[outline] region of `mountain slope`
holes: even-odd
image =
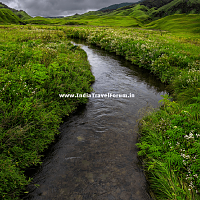
[[[16,15],[9,9],[3,8],[1,8],[0,11],[0,24],[24,24],[24,22]]]
[[[140,4],[145,6],[149,8],[156,8],[157,9],[173,1],[174,0],[145,0],[140,3]]]
[[[160,18],[174,14],[184,14],[182,13],[189,14],[200,14],[200,0],[174,0],[169,3],[161,7],[153,13],[152,12],[152,17],[155,18]]]
[[[18,16],[20,19],[25,20],[32,18],[32,17],[28,15],[25,11],[21,10],[18,11],[18,10],[11,8],[1,2],[0,3],[0,9],[4,8],[7,9],[11,10],[14,14]]]
[[[191,33],[195,34],[196,33],[200,34],[200,15],[194,14],[175,14],[173,15],[167,16],[158,20],[156,20],[146,25],[145,28],[151,29],[155,29],[166,30],[172,32],[176,32],[181,33],[179,32]]]
[[[143,0],[132,4],[130,3],[126,3],[116,4],[103,8],[98,11],[89,12],[82,15],[68,17],[65,19],[76,20],[86,20],[86,15],[89,20],[88,16],[91,16],[94,20],[103,16],[110,16],[108,17],[115,16],[127,16],[132,17],[135,19],[139,20],[140,23],[145,24],[149,23],[150,22],[161,18],[164,17],[175,14],[200,14],[200,0]]]
[[[122,7],[128,6],[134,4],[132,3],[119,3],[121,4],[117,4],[111,5],[107,7],[103,8],[97,11],[108,11],[115,10]]]

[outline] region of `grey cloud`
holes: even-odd
[[[136,2],[139,0],[133,0],[129,1],[125,0],[0,0],[1,1],[7,5],[16,9],[21,9],[27,12],[29,15],[34,16],[49,16],[64,15],[68,15],[78,13],[82,14],[83,13],[90,10],[96,10],[115,4],[126,2]]]

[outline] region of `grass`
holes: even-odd
[[[98,26],[125,26],[123,27],[130,26],[137,26],[135,27],[139,26],[139,21],[133,17],[127,16],[104,16],[98,17],[96,16],[91,19],[90,18],[90,17],[84,19],[83,21],[85,21],[89,24],[87,25]]]
[[[140,26],[141,23],[135,18],[131,16],[122,16],[124,17],[118,16],[104,16],[91,15],[87,16],[82,17],[84,18],[78,19],[65,18],[61,19],[52,19],[40,17],[37,17],[24,21],[28,24],[43,24],[43,25],[47,24],[51,24],[65,25],[80,25],[101,26]]]
[[[59,93],[83,93],[91,91],[89,85],[95,79],[91,74],[86,55],[79,47],[75,47],[67,41],[65,37],[75,37],[85,39],[90,43],[97,45],[106,50],[123,56],[134,64],[149,70],[160,78],[162,82],[168,83],[172,93],[173,101],[167,96],[163,96],[163,104],[159,110],[152,110],[141,119],[139,124],[140,130],[138,146],[140,150],[138,154],[143,163],[146,175],[150,184],[150,191],[153,198],[158,199],[194,200],[199,199],[200,186],[200,120],[199,112],[200,94],[200,55],[199,14],[175,14],[144,25],[148,20],[146,13],[154,13],[154,9],[148,10],[142,6],[137,6],[125,10],[120,9],[108,14],[90,12],[83,15],[60,19],[48,19],[40,17],[26,20],[26,23],[34,24],[81,25],[85,26],[37,26],[33,25],[19,26],[14,25],[0,26],[0,50],[1,54],[0,65],[0,77],[2,81],[0,85],[1,94],[0,116],[3,123],[0,127],[1,155],[0,163],[2,180],[0,189],[1,197],[5,199],[17,199],[24,186],[30,182],[23,174],[23,170],[29,166],[40,163],[40,154],[53,140],[62,116],[67,115],[74,110],[79,103],[86,103],[88,99],[58,99]]]
[[[19,23],[23,21],[10,10],[5,8],[1,8],[0,11],[0,24],[21,24]]]
[[[60,98],[58,94],[75,94],[77,93],[82,94],[91,92],[90,84],[95,80],[91,72],[86,53],[78,47],[71,44],[66,38],[63,32],[57,29],[53,30],[46,30],[31,26],[18,26],[0,26],[0,52],[1,56],[0,63],[0,90],[1,94],[0,99],[0,118],[1,122],[0,127],[0,174],[1,178],[0,183],[0,195],[1,199],[19,199],[19,195],[25,187],[31,180],[26,178],[23,173],[26,168],[30,166],[40,164],[41,153],[54,139],[55,135],[59,133],[58,128],[63,116],[69,115],[79,104],[83,104],[87,102],[87,98]]]
[[[199,170],[200,164],[199,155],[200,151],[199,140],[200,135],[199,114],[199,100],[197,100],[184,106],[181,102],[168,101],[166,96],[164,106],[158,111],[149,112],[149,114],[140,121],[140,142],[136,145],[140,148],[139,155],[143,161],[146,172],[150,185],[151,190],[155,199],[180,199],[195,200],[200,199],[199,192]]]
[[[179,34],[180,33],[192,33],[196,35],[196,37],[199,37],[195,34],[200,33],[200,15],[198,14],[188,14],[190,15],[184,14],[174,14],[176,15],[171,15],[160,19],[152,22],[146,25],[145,27],[151,29],[159,29],[168,31]]]
[[[44,24],[42,25],[47,24],[52,24],[53,22],[52,21],[54,20],[46,18],[38,16],[30,19],[28,19],[24,21],[28,24]]]
[[[199,169],[200,165],[200,118],[199,114],[200,88],[200,61],[199,35],[188,37],[189,33],[184,37],[168,32],[164,32],[132,28],[90,27],[69,27],[62,30],[70,37],[76,37],[86,39],[89,43],[97,45],[106,50],[123,56],[128,60],[137,65],[148,69],[159,77],[162,82],[168,83],[171,90],[174,101],[170,101],[168,96],[163,96],[163,105],[159,110],[151,112],[140,120],[140,134],[139,141],[137,145],[140,148],[139,155],[142,160],[150,186],[151,194],[154,199],[175,199],[179,200],[186,199],[200,199],[199,193],[200,173]]]

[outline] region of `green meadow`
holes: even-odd
[[[95,11],[63,18],[30,17],[24,12],[12,11],[0,5],[0,110],[1,123],[0,128],[0,169],[0,198],[5,199],[19,199],[20,194],[26,192],[24,187],[32,181],[23,175],[26,168],[41,163],[42,153],[54,140],[63,117],[73,112],[78,105],[87,103],[87,98],[66,99],[60,98],[59,94],[76,93],[88,93],[92,91],[90,85],[94,80],[86,54],[79,46],[75,46],[70,43],[70,38],[78,38],[86,40],[91,44],[99,46],[107,51],[120,55],[139,67],[146,68],[163,82],[167,84],[171,94],[163,96],[162,105],[159,109],[148,109],[141,110],[142,117],[138,124],[139,128],[138,143],[139,150],[138,155],[142,163],[150,188],[150,193],[153,199],[194,200],[200,199],[200,82],[200,16],[194,8],[200,2],[191,0],[187,2],[190,8],[187,14],[178,9],[178,5],[183,5],[184,1],[176,0],[164,6],[149,8],[143,5],[126,6],[109,12]]]
[[[78,105],[87,103],[87,98],[60,98],[58,94],[82,94],[91,92],[90,84],[95,80],[90,70],[90,66],[87,60],[87,56],[85,52],[77,46],[72,45],[67,39],[63,31],[57,30],[47,30],[32,26],[11,26],[0,26],[0,56],[1,54],[0,63],[0,90],[1,94],[0,99],[0,118],[1,122],[0,129],[0,174],[1,178],[0,183],[0,195],[1,199],[19,199],[19,194],[30,181],[23,174],[25,169],[30,166],[40,164],[42,153],[54,140],[55,136],[58,132],[59,125],[62,121],[62,117],[68,115],[76,109]]]
[[[134,64],[147,69],[159,77],[161,81],[167,83],[171,93],[171,97],[167,95],[163,96],[163,104],[159,110],[142,110],[143,117],[139,123],[140,132],[139,133],[139,141],[137,145],[140,149],[138,154],[144,167],[147,179],[150,184],[150,190],[151,196],[155,199],[200,199],[199,194],[200,173],[199,169],[200,165],[200,125],[199,121],[200,99],[200,51],[199,44],[200,44],[199,35],[193,33],[183,34],[177,34],[168,31],[154,30],[147,30],[143,28],[103,27],[79,26],[74,27],[60,27],[69,38],[81,38],[106,50],[117,54],[123,56]],[[45,29],[50,30],[52,27],[45,26]],[[169,99],[173,96],[173,102]]]

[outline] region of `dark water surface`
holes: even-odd
[[[66,119],[60,128],[60,137],[56,144],[50,147],[49,151],[42,164],[36,172],[32,176],[34,179],[32,184],[40,184],[39,188],[30,185],[28,188],[29,194],[22,199],[47,200],[105,200],[145,200],[150,199],[147,190],[146,181],[143,173],[139,166],[137,156],[137,149],[135,145],[137,141],[137,121],[139,117],[138,113],[139,109],[149,106],[157,107],[162,95],[166,93],[164,85],[147,71],[131,64],[120,57],[95,47],[84,44],[76,39],[76,43],[82,43],[82,47],[87,53],[89,61],[92,67],[92,71],[96,80],[92,86],[96,94],[105,94],[109,93],[118,94],[134,94],[135,98],[89,98],[89,102],[81,108],[73,115]]]

